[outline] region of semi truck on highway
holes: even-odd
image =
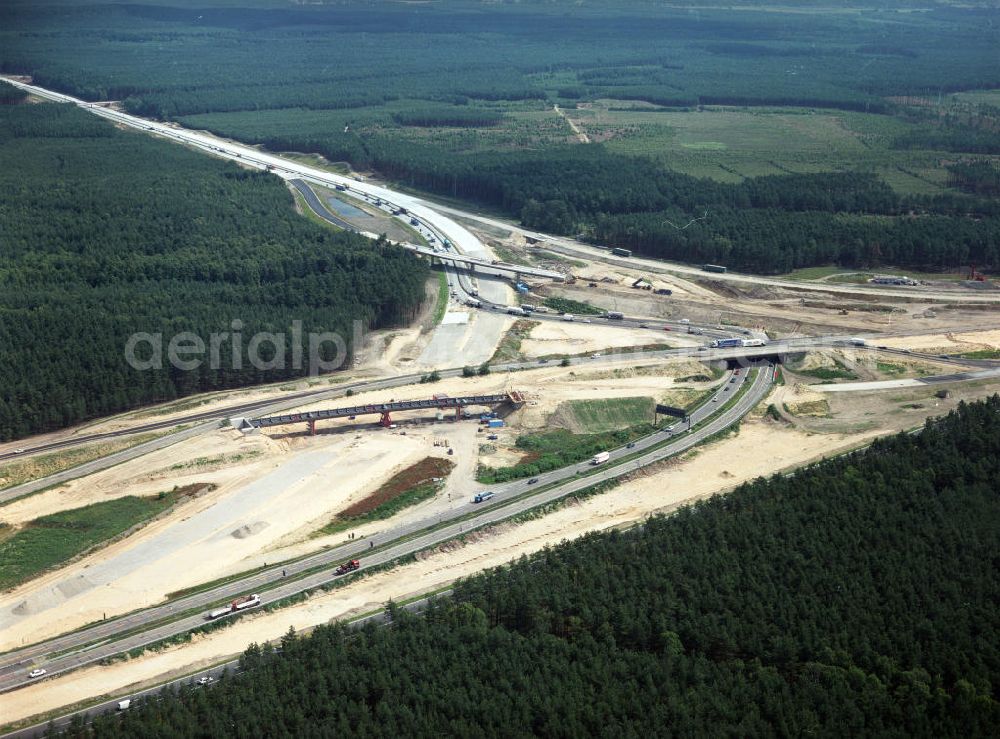
[[[244,595],[235,599],[226,607],[213,610],[208,615],[208,619],[215,619],[227,615],[240,612],[261,605],[260,596],[256,594]]]
[[[719,339],[712,342],[710,346],[714,348],[747,347],[759,347],[766,346],[768,342],[766,340],[758,338],[751,338],[747,339],[735,337]]]
[[[712,341],[711,347],[716,348],[743,347],[743,339],[734,337],[731,338],[719,339]]]
[[[605,452],[601,452],[593,456],[589,463],[592,465],[598,465],[602,464],[606,462],[610,459],[610,453],[606,451]]]
[[[482,492],[475,495],[472,501],[475,505],[476,504],[484,502],[493,498],[495,494],[492,492]]]
[[[703,271],[715,273],[726,273],[727,269],[725,266],[718,265],[712,264],[704,264],[702,267]]]
[[[338,576],[346,574],[350,572],[358,570],[360,567],[360,560],[354,559],[340,565],[335,569],[334,574]]]

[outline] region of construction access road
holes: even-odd
[[[596,468],[585,462],[540,475],[536,483],[520,480],[489,488],[495,497],[488,502],[455,509],[380,533],[366,540],[353,542],[291,562],[286,562],[206,590],[11,652],[0,657],[0,693],[33,683],[27,672],[41,665],[50,677],[187,632],[207,623],[205,614],[213,607],[247,593],[260,593],[263,606],[338,580],[329,568],[349,559],[362,557],[362,569],[379,566],[437,545],[484,526],[516,516],[534,508],[622,476],[689,449],[740,420],[765,396],[774,378],[774,367],[768,362],[761,367],[751,383],[724,382],[709,401],[693,412],[688,425],[671,433],[655,432],[631,445],[610,451],[610,461]],[[750,378],[744,371],[739,377]]]

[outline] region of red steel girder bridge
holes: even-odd
[[[319,420],[356,417],[362,415],[380,414],[380,425],[388,427],[392,423],[391,412],[425,409],[455,409],[457,418],[461,416],[462,410],[468,406],[495,406],[508,403],[515,407],[523,405],[523,396],[519,391],[513,390],[502,394],[480,395],[453,397],[445,395],[438,395],[429,399],[388,402],[265,417],[253,420],[251,424],[258,428],[263,428],[300,423],[307,423],[311,434],[315,434],[315,423]]]

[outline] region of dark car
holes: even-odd
[[[528,484],[534,484],[538,482],[538,478],[537,477],[533,477],[528,480]]]
[[[626,446],[626,448],[633,448],[635,447],[635,443],[633,442],[629,442]]]

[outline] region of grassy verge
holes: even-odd
[[[818,379],[824,382],[831,382],[838,379],[855,380],[859,377],[845,365],[835,359],[832,367],[827,366],[810,369],[799,369],[793,370],[798,374]]]
[[[433,325],[436,326],[440,324],[447,310],[449,297],[448,275],[443,271],[438,273],[438,292],[433,321]]]
[[[144,523],[185,499],[202,491],[206,485],[193,485],[149,497],[129,496],[36,518],[11,535],[6,536],[0,544],[0,590],[11,588],[90,550],[107,543],[138,525]]]
[[[0,490],[12,487],[51,475],[138,445],[175,432],[176,428],[160,432],[150,433],[107,442],[84,446],[74,449],[29,457],[4,464],[0,468]]]
[[[973,359],[1000,359],[1000,349],[990,349],[986,350],[979,350],[965,353],[958,355],[964,358]]]
[[[501,339],[489,363],[499,363],[520,361],[524,359],[520,352],[521,343],[540,322],[528,320],[517,320]]]
[[[515,444],[517,448],[526,453],[528,459],[515,465],[496,468],[481,466],[477,472],[477,480],[485,484],[501,483],[506,481],[528,477],[583,461],[602,451],[619,447],[654,432],[655,428],[652,424],[646,423],[615,431],[591,434],[577,434],[561,429],[540,434],[524,435],[518,438]]]
[[[605,432],[633,426],[652,421],[655,403],[652,397],[621,397],[590,400],[567,401],[559,408],[575,421],[575,425],[589,433]]]
[[[594,307],[588,303],[560,297],[548,297],[542,302],[545,306],[561,313],[567,313],[575,315],[600,315],[606,312],[601,309]]]
[[[332,534],[363,523],[388,518],[405,508],[416,504],[431,497],[443,487],[444,480],[454,467],[454,463],[450,460],[437,457],[427,457],[396,474],[371,494],[341,512],[329,523],[313,535],[318,536]]]

